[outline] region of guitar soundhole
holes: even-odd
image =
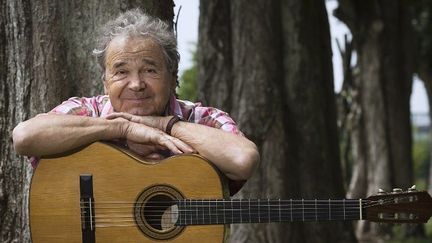
[[[143,211],[145,221],[153,228],[159,230],[167,230],[172,227],[173,227],[176,221],[177,217],[174,217],[179,214],[175,210],[175,203],[171,197],[164,195],[156,195],[147,201]]]
[[[179,191],[168,185],[153,185],[153,186],[146,188],[139,196],[136,200],[134,214],[136,223],[142,232],[148,237],[159,240],[166,240],[171,239],[176,236],[182,231],[184,227],[176,226],[176,224],[178,217],[178,213],[177,200],[183,198]]]

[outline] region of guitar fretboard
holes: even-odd
[[[256,199],[238,199],[226,200],[222,199],[214,200],[192,200],[186,199],[178,201],[179,216],[176,225],[197,225],[247,223],[293,222],[296,221],[322,221],[345,220],[358,220],[364,217],[362,210],[362,201],[357,199],[327,200],[322,200],[318,199],[312,200],[290,200]]]

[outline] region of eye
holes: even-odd
[[[127,74],[127,70],[119,70],[114,74],[119,75],[123,75]]]
[[[148,73],[156,73],[156,71],[157,70],[153,69],[150,68],[145,71]]]

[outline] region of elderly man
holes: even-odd
[[[104,72],[103,79],[105,95],[88,98],[71,98],[47,113],[39,115],[19,124],[13,131],[13,142],[18,154],[33,156],[32,163],[36,167],[38,157],[62,152],[100,140],[113,140],[129,148],[148,159],[161,159],[172,154],[191,153],[198,153],[211,161],[229,178],[234,181],[241,181],[250,177],[260,158],[255,144],[245,138],[237,128],[235,123],[226,113],[211,107],[203,107],[199,104],[176,99],[175,90],[177,83],[177,70],[179,58],[174,34],[166,23],[142,13],[139,9],[122,13],[116,20],[107,23],[98,42],[98,47],[93,51],[99,59]]]

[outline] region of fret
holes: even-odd
[[[304,199],[302,199],[302,217],[303,223],[305,220],[305,210],[304,203]]]
[[[281,199],[279,199],[278,202],[278,210],[279,218],[279,222],[282,222],[281,213]]]
[[[332,220],[331,215],[331,201],[332,200],[328,199],[328,206],[329,210],[328,214],[329,216],[329,220]]]
[[[318,216],[317,203],[317,199],[315,199],[315,221],[318,221]]]

